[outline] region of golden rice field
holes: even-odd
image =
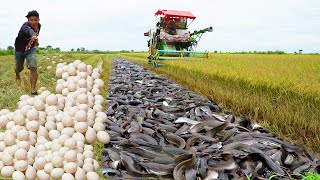
[[[222,106],[226,111],[230,111],[241,116],[245,116],[259,122],[282,138],[301,145],[320,153],[320,55],[278,55],[256,54],[211,54],[209,59],[193,60],[173,60],[163,61],[164,66],[157,68],[152,68],[147,61],[147,54],[141,53],[133,53],[131,54],[122,54],[121,56],[147,67],[155,72],[164,74],[173,80],[185,86],[190,89],[207,97]]]

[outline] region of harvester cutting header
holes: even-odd
[[[193,57],[199,57],[198,54],[202,57],[208,58],[209,54],[209,51],[199,52],[195,50],[203,34],[207,32],[212,32],[212,27],[207,28],[190,32],[187,27],[194,21],[196,17],[192,13],[188,11],[184,11],[168,10],[160,9],[155,13],[156,19],[156,27],[143,34],[148,37],[149,56],[148,58],[150,63],[154,66],[160,65],[158,60],[177,59],[183,59]],[[192,21],[189,24],[188,21]]]

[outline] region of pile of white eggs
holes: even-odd
[[[91,145],[96,139],[103,144],[109,143],[110,139],[104,123],[107,119],[106,114],[102,112],[104,99],[99,90],[104,87],[104,83],[100,78],[100,69],[87,65],[79,60],[77,60],[70,64],[62,63],[57,64],[56,75],[59,79],[56,86],[56,94],[50,92],[46,90],[39,95],[32,97],[25,95],[21,96],[18,105],[18,109],[12,112],[6,109],[0,110],[0,127],[6,131],[0,133],[0,169],[2,177],[11,177],[15,180],[34,179],[64,179],[68,180],[77,179],[89,179],[91,180],[100,179],[97,173],[99,169],[99,163],[94,158],[93,146]]]

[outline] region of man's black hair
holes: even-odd
[[[32,16],[35,16],[39,18],[39,13],[35,10],[31,11],[30,10],[26,16],[28,18]]]

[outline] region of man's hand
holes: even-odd
[[[27,46],[26,47],[25,51],[31,50],[30,49],[33,43],[38,41],[38,37],[35,35],[34,37],[33,35]]]

